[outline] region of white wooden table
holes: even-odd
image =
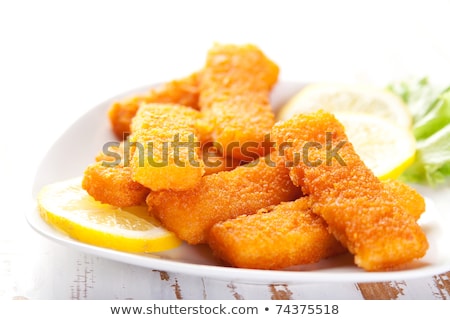
[[[172,79],[187,74],[201,66],[205,52],[214,41],[239,43],[252,42],[261,46],[281,67],[283,78],[305,81],[329,80],[366,82],[384,84],[391,79],[409,74],[426,75],[437,81],[449,80],[450,64],[447,17],[449,7],[448,0],[425,5],[407,2],[408,15],[402,5],[375,3],[366,7],[353,3],[355,10],[344,10],[349,4],[318,4],[300,9],[291,3],[281,1],[259,2],[257,15],[252,5],[227,1],[227,5],[191,2],[139,4],[128,5],[124,2],[75,2],[69,5],[60,2],[30,1],[24,5],[18,2],[0,5],[0,39],[3,50],[0,54],[1,135],[0,146],[0,292],[0,299],[318,299],[450,299],[450,272],[414,280],[364,284],[353,283],[272,285],[253,285],[223,281],[143,268],[93,256],[53,243],[34,232],[25,222],[25,214],[30,208],[30,190],[38,163],[50,146],[69,124],[96,104],[118,93],[149,83]],[[450,194],[449,189],[439,191]]]

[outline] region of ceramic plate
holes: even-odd
[[[229,267],[213,257],[207,246],[192,246],[185,244],[172,250],[151,254],[131,254],[85,244],[75,240],[46,224],[41,218],[36,208],[35,198],[40,189],[46,184],[82,175],[86,166],[92,162],[95,156],[106,142],[115,140],[109,126],[107,111],[113,101],[149,90],[147,86],[116,96],[95,107],[75,122],[55,143],[44,158],[38,169],[33,187],[33,208],[27,212],[27,219],[32,228],[47,238],[74,249],[106,258],[148,268],[216,279],[249,283],[273,284],[279,283],[320,282],[372,282],[396,280],[404,280],[429,276],[445,272],[450,270],[450,251],[448,247],[450,240],[450,224],[447,216],[450,210],[449,188],[442,190],[417,186],[418,190],[426,197],[427,210],[419,221],[427,235],[431,247],[425,257],[411,264],[405,270],[389,272],[366,272],[354,265],[352,257],[348,254],[324,260],[315,264],[292,267],[286,270],[274,271],[243,269]],[[305,85],[301,83],[280,82],[274,90],[272,96],[274,108],[281,106],[296,92]]]

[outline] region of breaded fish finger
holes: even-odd
[[[244,215],[215,224],[209,232],[208,242],[215,255],[235,267],[262,269],[280,269],[295,265],[314,263],[322,259],[342,253],[347,250],[328,231],[327,225],[323,218],[311,212],[311,199],[307,195],[294,201],[286,202],[260,210],[255,215]],[[423,198],[412,188],[397,180],[383,181],[384,187],[388,189],[394,196],[399,198],[399,204],[418,220],[425,208]]]
[[[217,45],[208,52],[206,62],[200,78],[199,106],[205,118],[213,127],[213,139],[223,147],[223,152],[226,156],[230,156],[249,161],[264,154],[264,148],[260,145],[264,140],[264,135],[268,134],[274,122],[274,117],[269,100],[270,90],[278,79],[279,69],[277,65],[266,57],[260,49],[253,45]]]
[[[108,115],[112,130],[118,139],[123,140],[130,132],[130,124],[138,109],[140,104],[145,103],[171,103],[185,105],[198,110],[198,95],[199,95],[198,80],[199,74],[196,72],[184,78],[175,80],[165,83],[160,86],[151,89],[147,94],[137,95],[126,100],[116,102],[109,108]]]
[[[190,189],[198,184],[205,171],[203,162],[200,157],[200,132],[197,125],[201,115],[198,111],[182,105],[150,103],[140,106],[131,124],[132,133],[129,138],[130,144],[134,149],[130,162],[133,179],[150,189],[156,191],[165,189],[178,190]]]
[[[147,204],[156,218],[168,229],[176,233],[178,237],[192,244],[206,243],[207,235],[210,229],[215,223],[246,214],[254,214],[259,209],[282,202],[296,199],[300,194],[300,189],[292,184],[289,178],[287,169],[282,167],[269,166],[262,157],[252,164],[238,167],[231,171],[224,171],[214,174],[204,176],[195,188],[184,191],[163,191],[150,193],[147,199]]]
[[[124,167],[124,157],[123,142],[117,147],[111,147],[110,152],[116,155],[117,159],[111,157],[105,154],[101,154],[97,156],[96,161],[85,169],[82,182],[82,186],[92,197],[98,201],[119,207],[127,207],[145,204],[145,200],[150,190],[132,179],[131,167]]]
[[[298,115],[284,122],[280,122],[273,127],[272,136],[278,145],[288,142],[293,146],[284,150],[285,165],[292,165],[290,175],[295,184],[301,186],[304,194],[310,196],[313,202],[312,211],[325,219],[332,234],[355,255],[355,264],[367,270],[384,270],[398,267],[405,263],[424,256],[428,248],[428,243],[425,234],[416,222],[416,218],[407,211],[383,184],[365,165],[355,151],[352,144],[348,140],[343,127],[333,115],[320,111],[313,114]]]
[[[315,263],[322,259],[347,251],[327,230],[327,225],[321,217],[311,212],[309,197],[302,197],[295,201],[285,202],[275,206],[259,210],[255,215],[244,215],[215,224],[209,232],[208,243],[216,256],[236,267],[262,269],[280,269],[295,265]]]

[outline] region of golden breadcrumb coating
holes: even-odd
[[[169,191],[151,192],[146,200],[151,211],[157,219],[161,221],[162,225],[173,232],[180,238],[192,244],[206,243],[208,230],[216,223],[245,214],[254,214],[259,209],[285,201],[293,200],[299,197],[300,189],[292,184],[289,178],[287,169],[282,167],[269,166],[262,157],[251,164],[238,167],[231,171],[224,171],[203,177],[198,185],[192,189],[184,191]]]
[[[229,158],[219,154],[211,155],[211,154],[206,156],[202,154],[202,159],[204,163],[205,175],[209,175],[223,171],[229,171],[234,169],[240,165],[245,164],[237,159]]]
[[[208,52],[205,65],[201,73],[199,84],[200,91],[199,98],[199,105],[206,121],[213,126],[213,139],[222,145],[224,155],[235,157],[249,161],[264,154],[264,149],[261,145],[265,135],[269,133],[275,119],[269,100],[270,90],[277,81],[279,72],[278,66],[266,57],[260,49],[253,45],[216,45]],[[241,151],[247,146],[251,147],[248,153]]]
[[[174,190],[184,190],[192,188],[198,184],[205,171],[203,162],[200,157],[200,145],[198,121],[201,116],[200,112],[182,105],[149,103],[141,105],[131,124],[132,133],[129,138],[130,142],[134,149],[130,162],[133,180],[138,182],[154,191],[167,189]]]
[[[112,146],[109,151],[112,155],[101,153],[96,158],[96,162],[91,164],[85,169],[82,182],[82,186],[95,200],[119,207],[126,207],[140,205],[144,204],[146,197],[150,190],[139,183],[132,180],[132,175],[131,168],[124,166],[124,155],[123,142],[117,147]],[[116,158],[112,157],[113,154]]]
[[[398,203],[411,215],[417,220],[418,220],[425,211],[426,207],[425,201],[423,197],[412,187],[398,180],[387,180],[383,182],[384,186],[387,190],[393,197],[397,199]]]
[[[208,243],[216,256],[236,267],[262,269],[280,269],[295,265],[315,263],[322,259],[347,251],[327,230],[327,225],[321,217],[311,212],[309,197],[302,197],[295,201],[285,202],[275,206],[259,210],[255,215],[244,215],[215,224],[209,232]]]
[[[355,255],[355,264],[367,270],[384,270],[397,267],[403,264],[424,256],[428,248],[428,243],[425,234],[416,222],[416,218],[400,205],[399,201],[367,167],[356,153],[352,144],[348,141],[344,128],[333,115],[321,111],[311,114],[297,115],[287,121],[278,123],[273,127],[272,136],[278,145],[289,142],[292,146],[284,149],[284,165],[293,165],[290,169],[290,176],[295,184],[301,186],[304,194],[309,195],[313,203],[311,208],[313,212],[323,217],[329,227],[330,232]]]
[[[168,82],[150,90],[147,94],[137,95],[123,101],[120,101],[113,103],[109,110],[108,114],[112,130],[118,139],[123,140],[130,132],[130,124],[138,109],[140,104],[145,103],[171,103],[185,105],[198,110],[198,98],[199,94],[198,83],[199,74],[196,72],[187,77]]]

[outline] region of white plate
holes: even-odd
[[[186,244],[172,250],[151,254],[131,254],[85,244],[72,239],[48,225],[41,219],[36,208],[35,198],[38,192],[45,184],[82,175],[85,168],[91,162],[106,142],[116,140],[110,130],[107,113],[112,101],[141,92],[147,91],[147,87],[128,92],[112,98],[97,106],[76,121],[55,143],[39,166],[33,187],[33,208],[27,212],[27,220],[33,229],[46,237],[69,247],[106,258],[153,269],[245,283],[259,283],[263,284],[311,282],[371,282],[395,280],[404,280],[429,276],[445,272],[450,270],[450,251],[447,247],[450,242],[450,224],[445,217],[450,208],[450,201],[446,196],[448,190],[442,191],[421,187],[420,192],[426,197],[427,209],[420,221],[429,239],[430,248],[425,257],[411,264],[406,270],[391,272],[366,272],[352,264],[352,257],[348,254],[325,260],[315,264],[299,266],[280,271],[241,269],[224,266],[221,262],[214,258],[207,246],[190,246]],[[272,96],[274,108],[278,107],[303,86],[301,83],[281,82],[275,89]]]

